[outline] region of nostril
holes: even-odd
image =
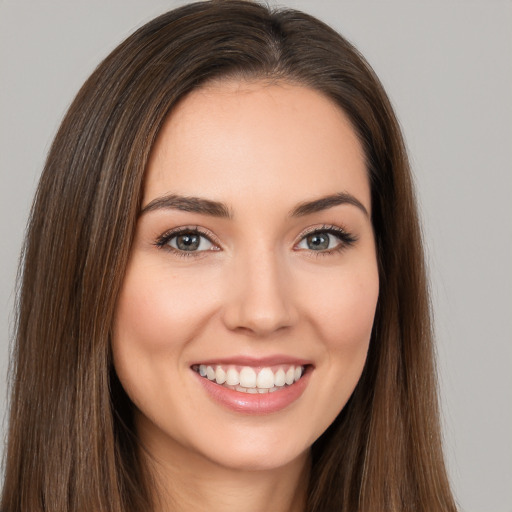
[[[225,313],[224,320],[228,328],[241,334],[256,336],[267,336],[291,327],[295,324],[294,315],[290,312],[291,307],[287,307],[283,305],[266,305],[264,311],[253,304],[249,303],[238,303],[230,307],[230,310]]]

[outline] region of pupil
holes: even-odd
[[[199,246],[199,236],[194,234],[184,234],[178,236],[176,241],[177,247],[181,250],[187,251],[191,251],[196,250]]]
[[[322,249],[327,249],[329,245],[329,236],[326,234],[314,234],[307,237],[307,241],[309,249],[317,250]]]

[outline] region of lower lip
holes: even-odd
[[[308,384],[311,372],[311,368],[308,367],[302,377],[292,385],[286,386],[279,390],[271,393],[254,394],[235,391],[202,377],[196,372],[194,372],[207,393],[214,401],[231,410],[240,413],[260,415],[278,412],[288,407],[300,398]]]

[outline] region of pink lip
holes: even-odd
[[[229,389],[205,378],[194,372],[196,376],[203,388],[212,399],[221,405],[233,411],[240,413],[259,415],[274,413],[283,410],[301,397],[308,384],[313,368],[308,366],[303,376],[295,383],[272,393],[256,394],[244,393]],[[271,366],[268,360],[263,363],[259,359],[256,364],[250,363],[246,359],[243,365],[252,366]],[[231,361],[223,360],[221,364],[235,364]],[[236,359],[236,364],[240,363],[241,359]],[[219,364],[222,361],[215,361]],[[284,364],[282,359],[279,361]],[[294,361],[294,364],[299,364]]]

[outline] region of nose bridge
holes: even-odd
[[[224,318],[227,325],[232,330],[239,329],[251,332],[258,335],[267,335],[282,328],[291,326],[296,320],[295,309],[289,283],[288,271],[283,257],[279,252],[270,248],[261,248],[257,250],[248,250],[237,255],[234,260],[229,279],[230,296],[225,306]]]

